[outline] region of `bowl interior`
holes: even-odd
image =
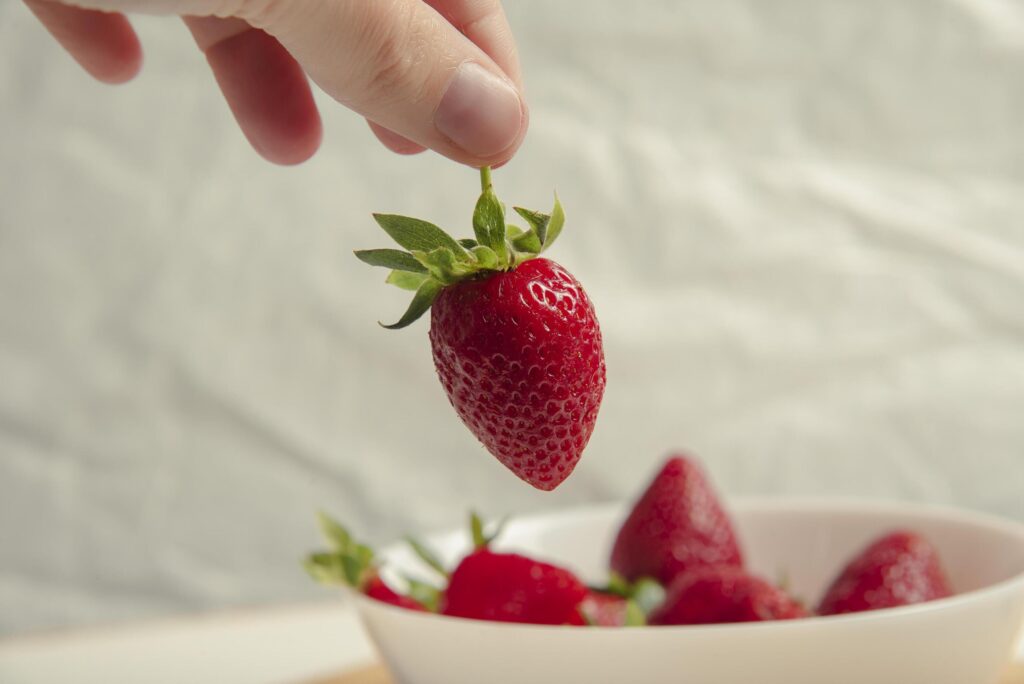
[[[880,534],[899,528],[921,533],[937,547],[955,591],[960,594],[1002,582],[1024,573],[1024,526],[968,512],[916,505],[834,500],[747,500],[737,500],[730,506],[749,568],[767,579],[784,583],[795,596],[813,606],[833,578],[855,552]],[[588,583],[601,584],[607,580],[607,561],[614,536],[627,510],[625,505],[610,505],[511,520],[494,547],[498,550],[517,551],[569,567]],[[388,579],[401,584],[401,574],[432,580],[432,573],[403,545],[394,545],[383,552]],[[428,537],[427,542],[450,567],[469,549],[468,531],[457,531]]]

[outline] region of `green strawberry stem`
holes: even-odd
[[[357,250],[354,255],[366,264],[391,269],[385,282],[416,293],[406,311],[396,323],[381,326],[391,329],[405,328],[427,312],[442,289],[464,280],[487,277],[496,273],[512,270],[525,261],[537,257],[553,244],[561,232],[564,222],[564,212],[556,195],[551,215],[514,206],[515,212],[529,225],[526,229],[506,222],[505,208],[494,192],[490,167],[479,169],[481,189],[472,217],[474,237],[457,240],[434,224],[416,218],[387,214],[373,214],[377,223],[403,249],[382,249]]]

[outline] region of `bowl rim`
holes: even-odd
[[[611,630],[625,630],[631,633],[649,632],[653,630],[691,633],[732,630],[784,629],[795,630],[876,620],[883,617],[909,617],[923,613],[950,609],[1024,586],[1024,569],[1010,577],[989,585],[943,598],[912,605],[828,616],[814,615],[799,619],[756,622],[691,625],[651,625],[624,627],[605,627],[595,630],[580,630],[578,626],[501,622],[445,615],[438,613],[413,611],[372,599],[349,587],[343,587],[360,610],[366,608],[401,614],[410,619],[462,623],[472,623],[475,628],[554,631],[578,633],[593,631],[602,633]],[[1024,547],[1024,523],[989,513],[949,505],[858,497],[828,497],[820,496],[742,496],[725,498],[724,505],[730,511],[762,510],[776,512],[826,511],[833,513],[873,514],[898,513],[902,515],[918,515],[942,521],[971,524],[1014,537]],[[526,524],[620,511],[625,514],[632,501],[615,501],[543,511],[511,518],[510,525]],[[466,532],[458,529],[450,529],[424,535],[426,543]],[[384,546],[376,556],[385,559],[404,546],[404,542],[397,540]]]

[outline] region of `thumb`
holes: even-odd
[[[497,165],[510,159],[524,137],[529,116],[519,88],[483,51],[422,0],[248,0],[241,17],[277,38],[324,91],[346,106],[379,125],[457,161],[474,166]]]

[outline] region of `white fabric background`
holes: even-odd
[[[19,2],[0,6],[0,633],[319,595],[296,562],[317,541],[312,512],[325,507],[379,543],[399,533],[460,524],[469,505],[494,516],[631,496],[667,451],[682,446],[701,454],[727,493],[831,493],[948,502],[1024,519],[1024,6],[1014,0],[648,0],[644,2],[508,0],[508,12],[520,41],[532,112],[531,132],[516,161],[495,175],[505,200],[544,209],[556,186],[568,213],[567,229],[553,255],[585,283],[598,309],[606,341],[609,383],[597,431],[574,478],[553,494],[531,492],[482,451],[448,408],[430,362],[425,321],[401,333],[383,331],[374,321],[399,315],[407,297],[382,285],[382,273],[357,263],[350,249],[385,245],[371,210],[419,215],[468,234],[477,176],[439,157],[399,158],[382,150],[359,118],[324,100],[326,145],[310,164],[288,170],[264,164],[245,143],[184,29],[175,20],[139,20],[148,62],[138,81],[116,89],[91,82],[48,38]]]

